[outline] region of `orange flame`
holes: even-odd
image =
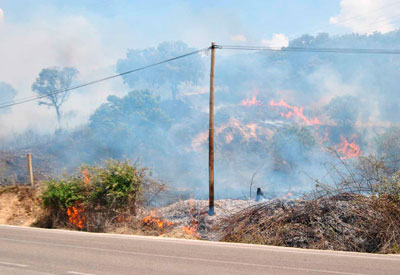
[[[361,151],[359,145],[358,145],[354,142],[349,142],[345,137],[341,136],[341,143],[333,148],[342,154],[341,159],[349,159],[357,157],[361,154]],[[354,135],[353,138],[355,138]]]
[[[155,224],[161,229],[162,229],[169,226],[173,224],[173,222],[171,222],[158,218],[154,217],[154,212],[151,212],[149,216],[146,216],[143,220],[144,224],[150,225],[151,224]]]
[[[293,116],[296,116],[303,120],[306,124],[307,125],[320,125],[321,123],[318,118],[308,119],[303,113],[304,108],[300,107],[292,106],[285,102],[286,101],[281,100],[278,102],[273,101],[275,100],[271,100],[269,104],[274,107],[283,107],[290,110],[286,113],[282,112],[280,113],[282,117],[284,117],[288,119]]]
[[[242,100],[240,105],[249,107],[252,106],[258,106],[262,105],[262,102],[257,100],[256,96],[253,96],[251,99],[247,98],[249,99]]]
[[[183,231],[187,234],[197,238],[201,237],[200,236],[197,232],[198,228],[198,224],[191,224],[193,225],[183,226],[182,227]]]
[[[85,184],[88,185],[90,184],[90,179],[88,170],[84,170],[82,171],[83,179]]]
[[[130,218],[128,217],[123,216],[125,215],[118,215],[117,220],[117,222],[123,222],[124,221],[129,222],[130,220]]]
[[[191,197],[189,201],[190,211],[190,224],[186,226],[182,226],[183,231],[187,234],[192,236],[196,238],[200,238],[200,236],[197,232],[199,226],[198,222],[195,218],[194,202],[193,198]]]
[[[86,220],[86,219],[83,215],[84,211],[84,207],[82,206],[72,206],[67,209],[67,214],[69,218],[69,222],[74,225],[78,228],[81,229],[85,226]]]
[[[237,130],[243,138],[247,141],[251,139],[258,140],[257,131],[261,127],[256,123],[243,124],[238,120],[232,117],[228,122],[220,126],[215,129],[215,137],[221,134],[227,129]],[[202,144],[206,143],[208,139],[208,130],[200,133],[193,139],[192,144],[192,148],[196,151],[200,149]],[[224,138],[226,143],[228,144],[232,142],[234,138],[233,132],[228,132]]]

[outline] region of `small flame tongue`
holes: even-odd
[[[86,219],[84,215],[84,210],[85,210],[83,205],[75,205],[77,206],[72,206],[67,209],[67,213],[69,222],[74,225],[78,228],[80,229],[84,228],[84,227],[86,223]]]
[[[173,224],[173,223],[154,216],[155,215],[154,212],[151,212],[150,215],[146,216],[143,220],[144,224],[150,225],[153,224],[157,225],[160,229],[162,229],[169,226]]]
[[[254,106],[261,106],[262,104],[262,102],[257,100],[256,96],[254,96],[250,99],[246,99],[242,100],[240,105],[249,107]]]
[[[360,147],[353,141],[354,142],[349,142],[345,137],[341,136],[341,143],[333,148],[338,151],[341,155],[342,153],[341,159],[348,159],[358,157],[361,153]]]
[[[282,117],[284,117],[288,119],[292,117],[293,116],[297,117],[304,121],[307,125],[320,125],[321,123],[318,118],[315,118],[311,119],[306,117],[303,113],[304,108],[300,107],[292,106],[285,102],[286,101],[281,100],[278,102],[273,101],[275,100],[271,100],[269,104],[273,107],[282,107],[288,109],[287,113],[282,112],[280,113]]]
[[[190,207],[189,211],[190,224],[186,226],[182,226],[183,231],[187,234],[196,238],[200,238],[200,236],[197,231],[199,228],[199,223],[195,217],[195,216],[202,215],[207,215],[207,213],[204,209],[200,211],[196,211],[195,209],[194,200],[193,198],[190,198],[189,203],[189,207]]]
[[[82,173],[83,178],[84,182],[86,185],[90,184],[90,178],[88,170],[83,170]]]

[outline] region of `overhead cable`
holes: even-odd
[[[73,90],[106,81],[115,78],[143,70],[159,65],[166,63],[202,52],[206,52],[209,48],[203,48],[205,49],[198,50],[182,55],[168,59],[141,67],[137,68],[107,77],[96,80],[82,84],[74,86],[68,89],[60,90],[50,93],[43,95],[24,98],[19,99],[11,102],[5,102],[0,104],[0,109],[1,109],[28,102],[44,98],[49,96],[67,92]]]
[[[347,48],[319,48],[297,47],[271,47],[249,46],[223,45],[217,45],[217,49],[236,50],[261,51],[285,52],[306,52],[329,53],[342,53],[365,54],[400,54],[400,49],[369,49]]]

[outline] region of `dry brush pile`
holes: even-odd
[[[226,219],[219,224],[219,230],[225,231],[222,241],[264,244],[306,248],[342,250],[349,251],[387,253],[400,253],[400,169],[396,172],[390,171],[383,161],[370,157],[360,158],[356,165],[351,167],[346,164],[346,172],[335,168],[335,173],[339,173],[341,179],[337,184],[325,185],[319,182],[314,193],[302,200],[275,200],[250,207]]]

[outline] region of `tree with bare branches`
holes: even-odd
[[[43,68],[36,80],[32,86],[32,91],[42,98],[38,103],[40,105],[45,105],[49,107],[54,107],[56,111],[58,123],[61,129],[61,113],[60,109],[62,105],[69,97],[70,93],[68,90],[71,86],[73,79],[77,76],[78,72],[77,69],[69,67],[60,68],[56,67],[50,68]]]

